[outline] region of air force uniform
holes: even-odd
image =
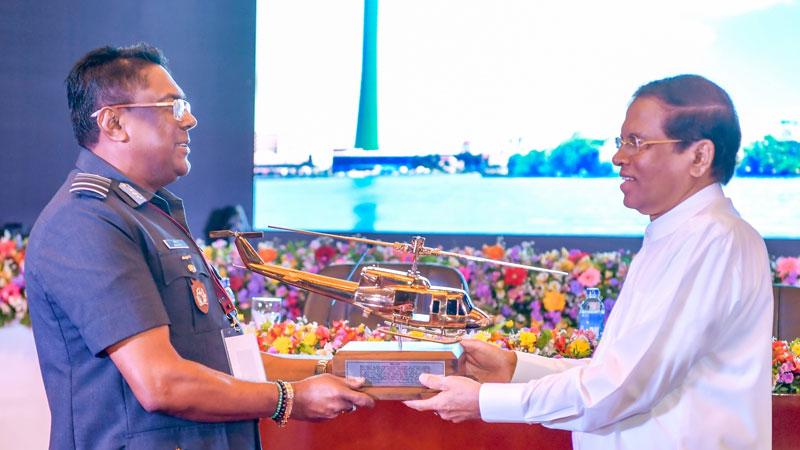
[[[154,327],[168,325],[171,343],[182,357],[230,374],[221,332],[231,326],[219,302],[212,273],[188,233],[182,201],[163,188],[153,194],[137,186],[109,164],[88,150],[82,150],[74,170],[38,218],[30,237],[26,262],[27,292],[40,363],[52,415],[51,449],[140,449],[173,448],[197,449],[258,448],[260,444],[256,420],[221,423],[201,423],[145,411],[105,351],[109,346]]]

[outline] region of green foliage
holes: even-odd
[[[599,156],[599,148],[604,144],[602,140],[588,139],[575,135],[549,152],[533,150],[526,155],[515,155],[510,158],[508,165],[509,176],[542,177],[599,177],[611,175],[614,171],[610,162],[601,162]]]
[[[755,142],[749,146],[744,148],[744,156],[736,171],[737,176],[800,176],[800,142],[788,140],[779,140],[771,135],[766,135],[763,140]]]

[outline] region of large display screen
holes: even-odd
[[[640,236],[650,219],[623,206],[618,169],[611,164],[614,146],[631,94],[645,82],[683,73],[696,73],[715,81],[729,92],[737,108],[743,131],[741,162],[732,181],[724,189],[740,213],[766,238],[800,238],[800,5],[792,1],[755,1],[572,2],[407,0],[403,1],[352,0],[326,1],[260,0],[258,4],[255,121],[254,227],[261,229],[269,224],[295,228],[349,232],[414,232],[463,234]]]

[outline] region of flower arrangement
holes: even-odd
[[[316,323],[308,323],[301,319],[297,321],[287,321],[275,324],[265,323],[257,332],[257,337],[261,350],[273,354],[286,354],[331,356],[349,341],[387,341],[395,338],[379,331],[373,331],[361,324],[354,327],[348,325],[346,321],[336,321],[330,328]],[[472,338],[491,343],[505,349],[514,350],[550,357],[563,358],[589,358],[598,344],[592,333],[572,328],[560,328],[556,330],[543,329],[541,323],[534,323],[532,327],[516,330],[513,321],[507,321],[491,331],[480,331],[467,336]]]
[[[800,392],[800,338],[797,338],[790,342],[772,339],[772,363],[773,385],[773,393],[796,394]]]
[[[286,321],[275,324],[266,323],[256,332],[260,350],[272,354],[298,354],[330,356],[347,343],[351,341],[382,341],[389,340],[390,336],[380,332],[372,331],[363,324],[354,327],[348,325],[346,321],[335,321],[330,328],[316,323],[309,323],[301,319],[297,321]]]
[[[540,324],[542,330],[558,330],[575,326],[578,309],[585,287],[598,287],[605,301],[606,313],[610,312],[620,291],[633,254],[625,251],[590,254],[582,251],[565,249],[536,252],[531,241],[508,247],[501,238],[496,243],[478,248],[466,247],[450,249],[454,252],[567,271],[569,276],[563,277],[448,257],[423,256],[419,262],[440,264],[456,268],[465,277],[472,300],[495,318],[496,325],[511,319],[516,329],[534,328]],[[366,263],[409,262],[411,256],[387,247],[368,249],[366,245],[335,241],[327,237],[306,241],[292,241],[283,243],[279,240],[260,242],[257,249],[264,261],[315,273],[332,264],[354,263],[367,252]],[[255,274],[244,269],[237,251],[228,241],[219,240],[203,247],[205,256],[230,283],[245,322],[249,319],[251,298],[261,296],[283,298],[282,316],[294,321],[301,317],[306,295],[303,291]],[[29,325],[24,275],[24,260],[26,240],[19,236],[3,234],[0,240],[0,325],[17,320]],[[800,287],[800,257],[779,257],[772,260],[774,282]]]
[[[22,239],[19,235],[13,237],[7,232],[0,236],[0,326],[13,321],[17,320],[24,324],[30,324],[30,320],[25,293],[24,266],[24,255],[27,241]]]
[[[540,355],[545,357],[566,358],[586,358],[592,355],[597,345],[597,341],[593,332],[562,326],[552,330],[543,327],[543,322],[533,322],[531,326],[515,330],[513,321],[509,320],[492,331],[479,331],[473,334],[473,338],[492,343],[502,348]]]

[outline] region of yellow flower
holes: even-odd
[[[566,302],[565,295],[557,291],[550,290],[545,293],[543,300],[543,305],[546,310],[550,312],[557,311],[561,311],[564,309]]]
[[[315,333],[308,333],[303,336],[302,343],[307,346],[312,348],[316,345],[317,341],[317,338]]]
[[[483,331],[479,331],[472,336],[472,338],[483,342],[488,342],[491,336],[489,332]]]
[[[567,259],[564,259],[559,262],[559,270],[565,271],[566,272],[570,272],[574,269],[575,265],[571,260]]]
[[[792,343],[790,349],[793,354],[798,355],[800,356],[800,341],[797,341],[796,339],[796,341]]]
[[[567,353],[575,357],[580,358],[588,357],[590,353],[590,346],[587,340],[579,338],[568,344],[566,349]]]
[[[507,328],[511,328],[515,325],[514,324],[513,320],[508,320],[504,323],[504,327]]]
[[[578,262],[576,266],[576,271],[577,273],[581,273],[585,271],[587,269],[594,266],[589,256],[587,255],[582,258]]]
[[[210,261],[213,260],[213,249],[211,246],[207,246],[203,248],[203,252],[206,259]]]
[[[519,334],[519,342],[520,346],[525,348],[530,351],[534,348],[537,338],[536,334],[532,332],[528,331],[524,331]]]
[[[291,345],[291,338],[284,336],[280,336],[273,341],[272,345],[279,353],[286,354],[290,353]]]

